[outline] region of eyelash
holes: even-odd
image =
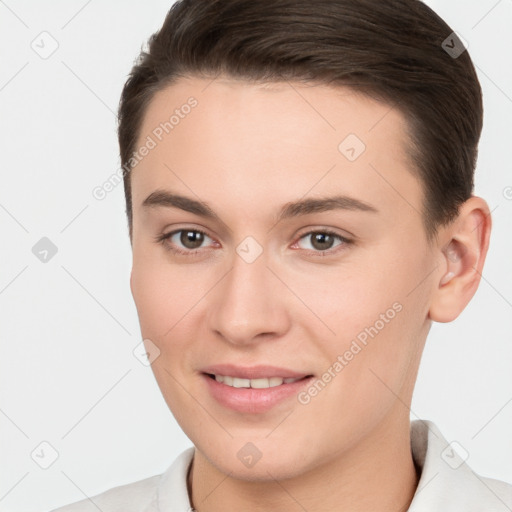
[[[353,244],[353,241],[329,229],[322,229],[320,230],[312,230],[301,234],[297,241],[313,234],[322,234],[331,236],[340,240],[342,243],[335,247],[324,251],[303,249],[317,256],[324,257],[332,255],[352,244]],[[201,248],[189,250],[184,250],[173,247],[167,243],[167,240],[171,238],[175,234],[186,231],[197,233],[199,233],[212,239],[205,231],[198,229],[191,229],[183,228],[166,234],[162,234],[155,237],[155,242],[163,245],[165,249],[177,255],[194,256],[202,250]]]

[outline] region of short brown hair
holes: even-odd
[[[467,50],[456,56],[446,51],[443,42],[450,41],[450,47],[461,43],[447,24],[425,4],[418,0],[179,0],[171,7],[160,30],[150,37],[147,49],[141,52],[124,86],[120,100],[118,133],[129,231],[132,237],[132,208],[129,163],[137,142],[146,109],[155,93],[184,76],[214,77],[222,74],[255,82],[311,81],[325,84],[347,86],[395,107],[405,116],[409,132],[408,153],[414,165],[413,170],[424,185],[423,221],[428,238],[433,239],[439,225],[450,223],[457,215],[460,205],[471,196],[483,115],[482,93],[476,72]]]

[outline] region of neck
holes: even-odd
[[[410,424],[408,416],[397,421],[386,421],[373,430],[364,440],[348,452],[299,476],[284,480],[253,481],[239,480],[225,475],[212,465],[197,449],[188,475],[187,482],[193,508],[198,512],[219,512],[227,510],[257,511],[271,509],[278,509],[284,512],[295,512],[301,508],[310,512],[326,512],[344,510],[355,512],[373,510],[384,512],[407,511],[417,488],[419,476],[414,463],[410,447]]]

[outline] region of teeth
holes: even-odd
[[[251,379],[250,382],[250,386],[251,388],[262,389],[270,387],[269,379],[267,378],[259,378],[257,379]],[[279,386],[282,382],[282,381],[277,383]]]
[[[240,388],[244,387],[245,388],[250,387],[250,381],[249,379],[237,378],[233,378],[233,387]]]
[[[284,380],[284,379],[276,377],[272,377],[268,379],[269,385],[269,387],[272,387],[277,386],[283,384]]]
[[[250,379],[233,377],[229,376],[215,375],[215,380],[220,383],[223,383],[229,386],[237,388],[245,388],[264,389],[290,383],[300,380],[302,378],[284,378],[276,377],[264,378]]]

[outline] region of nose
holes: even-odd
[[[286,296],[287,291],[285,286],[276,277],[274,272],[267,267],[268,262],[264,252],[255,261],[248,263],[235,252],[232,267],[214,289],[214,293],[209,294],[210,300],[208,318],[209,328],[225,340],[234,345],[249,345],[265,339],[270,339],[280,337],[290,328],[290,314],[285,305],[290,303],[290,298]]]

